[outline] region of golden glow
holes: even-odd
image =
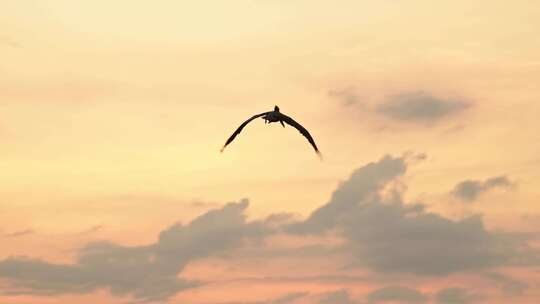
[[[0,233],[33,228],[36,233],[24,238],[3,238],[1,256],[28,255],[62,261],[72,260],[74,247],[99,238],[127,244],[143,244],[155,240],[159,231],[179,220],[185,222],[213,206],[247,197],[251,202],[249,213],[255,219],[274,212],[293,212],[304,216],[327,201],[335,187],[356,168],[387,153],[398,155],[408,151],[427,153],[428,159],[413,166],[407,177],[409,198],[443,197],[460,180],[506,174],[519,182],[519,189],[511,195],[496,193],[483,197],[474,211],[485,213],[488,226],[511,230],[523,215],[540,214],[538,190],[540,177],[540,90],[540,6],[534,1],[338,1],[277,0],[199,1],[6,1],[0,10]],[[465,99],[473,106],[457,117],[433,125],[393,122],[368,110],[389,95],[423,90],[437,96]],[[322,163],[295,129],[255,122],[221,155],[218,149],[241,122],[255,113],[271,110],[275,104],[310,129],[325,158]],[[359,96],[358,105],[345,106],[328,92],[352,87]],[[101,293],[80,297],[80,301],[99,302],[109,294]],[[9,303],[37,303],[30,297],[4,298]],[[243,286],[219,289],[224,293],[240,293]],[[97,234],[80,234],[95,226],[104,226]],[[538,222],[530,222],[521,229],[539,229]],[[434,211],[452,213],[448,207],[436,205]],[[54,244],[53,248],[40,245],[46,237]],[[263,286],[251,295],[268,295]],[[206,207],[195,207],[194,201],[210,202]],[[326,287],[314,284],[308,287],[322,292]],[[190,298],[191,291],[177,297]],[[81,302],[68,296],[66,302]]]

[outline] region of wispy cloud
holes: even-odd
[[[313,282],[328,283],[339,284],[361,282],[366,282],[370,280],[370,278],[366,276],[342,275],[313,275],[309,276],[295,275],[289,275],[285,276],[273,276],[251,277],[243,277],[225,281],[228,282],[237,282],[241,281],[254,282],[263,282],[267,283],[280,282]]]
[[[421,91],[404,93],[388,97],[380,104],[375,109],[376,112],[386,117],[394,120],[410,122],[433,122],[439,120],[448,116],[456,114],[468,108],[470,104],[462,100],[447,99],[434,96],[428,93]]]
[[[435,297],[438,304],[463,304],[474,303],[483,297],[463,288],[451,287],[453,288],[448,288],[438,291]]]
[[[214,208],[219,206],[219,204],[215,202],[210,202],[199,200],[195,200],[190,203],[190,205],[191,207],[196,208]]]
[[[293,292],[295,293],[291,293],[272,299],[257,301],[251,301],[233,302],[221,303],[224,304],[291,304],[295,302],[295,301],[308,295],[308,293],[306,292]]]
[[[387,96],[377,101],[373,101],[379,98],[370,97],[361,95],[355,87],[346,87],[342,89],[334,89],[328,91],[328,96],[337,100],[345,107],[353,107],[377,117],[384,117],[388,122],[425,124],[433,124],[453,116],[460,114],[472,106],[472,103],[460,98],[441,97],[425,91],[407,91]]]
[[[14,39],[10,37],[6,36],[0,36],[0,45],[3,44],[9,46],[9,47],[18,48],[22,47],[22,45]]]
[[[85,230],[80,232],[79,234],[91,234],[99,231],[103,229],[105,227],[102,225],[95,225]]]
[[[4,234],[5,237],[20,237],[32,234],[33,234],[36,232],[32,229],[24,229],[26,230],[22,230],[9,233]]]
[[[346,87],[346,88],[328,91],[328,96],[335,98],[341,101],[341,103],[345,106],[357,105],[361,105],[361,98],[357,91],[354,87]]]
[[[485,276],[496,283],[502,290],[504,294],[511,295],[520,295],[526,291],[529,286],[529,284],[500,273],[496,272],[490,272],[485,274]]]
[[[327,293],[321,296],[321,299],[319,300],[319,304],[353,304],[358,302],[353,301],[350,296],[347,290],[344,289],[333,292]]]
[[[369,303],[377,303],[396,302],[406,304],[418,304],[427,302],[428,297],[422,293],[414,289],[408,287],[398,286],[388,286],[376,290],[370,293],[367,298]]]

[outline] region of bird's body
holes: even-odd
[[[283,116],[284,115],[279,112],[279,108],[278,108],[273,111],[265,113],[265,114],[262,118],[267,122],[269,123],[281,121]]]
[[[226,146],[231,143],[234,139],[242,130],[248,123],[257,118],[260,117],[265,120],[265,124],[266,123],[280,122],[284,128],[286,123],[295,128],[308,140],[316,152],[320,157],[320,153],[313,139],[309,133],[305,128],[288,116],[280,112],[279,107],[275,105],[274,111],[265,112],[260,114],[255,115],[250,118],[240,125],[237,129],[229,138],[221,150],[222,153]]]

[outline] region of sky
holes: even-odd
[[[350,0],[113,1],[4,1],[0,5],[0,303],[83,303],[294,304],[437,303],[539,303],[540,293],[540,115],[540,4],[531,0],[504,1]],[[309,129],[324,157],[321,162],[306,140],[293,127],[253,120],[223,153],[218,152],[235,128],[252,115],[272,110],[274,105]]]

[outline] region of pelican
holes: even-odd
[[[280,108],[276,105],[273,111],[266,112],[255,115],[250,118],[241,124],[236,130],[228,139],[225,144],[221,149],[222,153],[228,144],[229,145],[248,123],[257,118],[260,117],[265,120],[265,124],[267,123],[280,122],[283,127],[285,127],[285,123],[297,129],[309,142],[312,146],[319,157],[321,157],[321,155],[316,144],[314,140],[308,131],[301,125],[290,117],[280,112]]]

